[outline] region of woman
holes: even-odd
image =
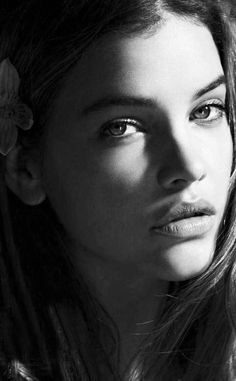
[[[179,0],[175,1],[80,1],[70,0],[51,3],[24,0],[3,5],[1,10],[0,69],[1,107],[0,111],[1,187],[1,370],[3,379],[20,380],[53,380],[210,381],[235,380],[235,231],[234,174],[235,78],[235,43],[229,3]]]

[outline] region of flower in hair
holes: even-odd
[[[6,156],[16,143],[18,134],[18,127],[24,130],[27,130],[31,128],[33,124],[33,116],[32,112],[28,106],[23,103],[20,99],[18,94],[20,82],[20,79],[17,71],[8,58],[5,58],[0,64],[0,153]]]

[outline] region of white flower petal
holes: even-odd
[[[22,103],[19,103],[14,106],[14,115],[13,119],[17,126],[24,130],[27,130],[31,128],[33,124],[33,114],[30,108],[26,105]]]
[[[20,81],[20,79],[18,73],[16,69],[11,63],[9,59],[8,58],[3,60],[0,64],[0,97],[4,100],[8,100],[12,98],[13,97],[17,97]]]
[[[6,119],[0,119],[0,151],[3,155],[7,155],[9,151],[13,148],[16,143],[18,134],[17,128],[14,123],[10,120]]]

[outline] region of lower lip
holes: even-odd
[[[191,238],[203,236],[211,230],[214,224],[214,216],[212,215],[210,216],[206,215],[204,216],[193,217],[182,219],[183,220],[174,221],[160,227],[153,227],[151,230],[152,233],[162,235],[171,236],[177,238]]]

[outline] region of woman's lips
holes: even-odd
[[[201,199],[194,203],[178,203],[174,205],[167,211],[159,217],[154,225],[150,230],[154,234],[158,234],[176,237],[177,238],[192,238],[201,236],[205,234],[212,229],[215,222],[215,218],[216,212],[215,208],[208,202]]]
[[[153,234],[158,234],[176,237],[177,238],[191,238],[198,237],[204,235],[209,232],[212,228],[214,224],[215,220],[215,215],[201,215],[203,216],[198,216],[186,218],[181,219],[176,221],[172,221],[161,226],[155,227],[155,226],[150,229]]]

